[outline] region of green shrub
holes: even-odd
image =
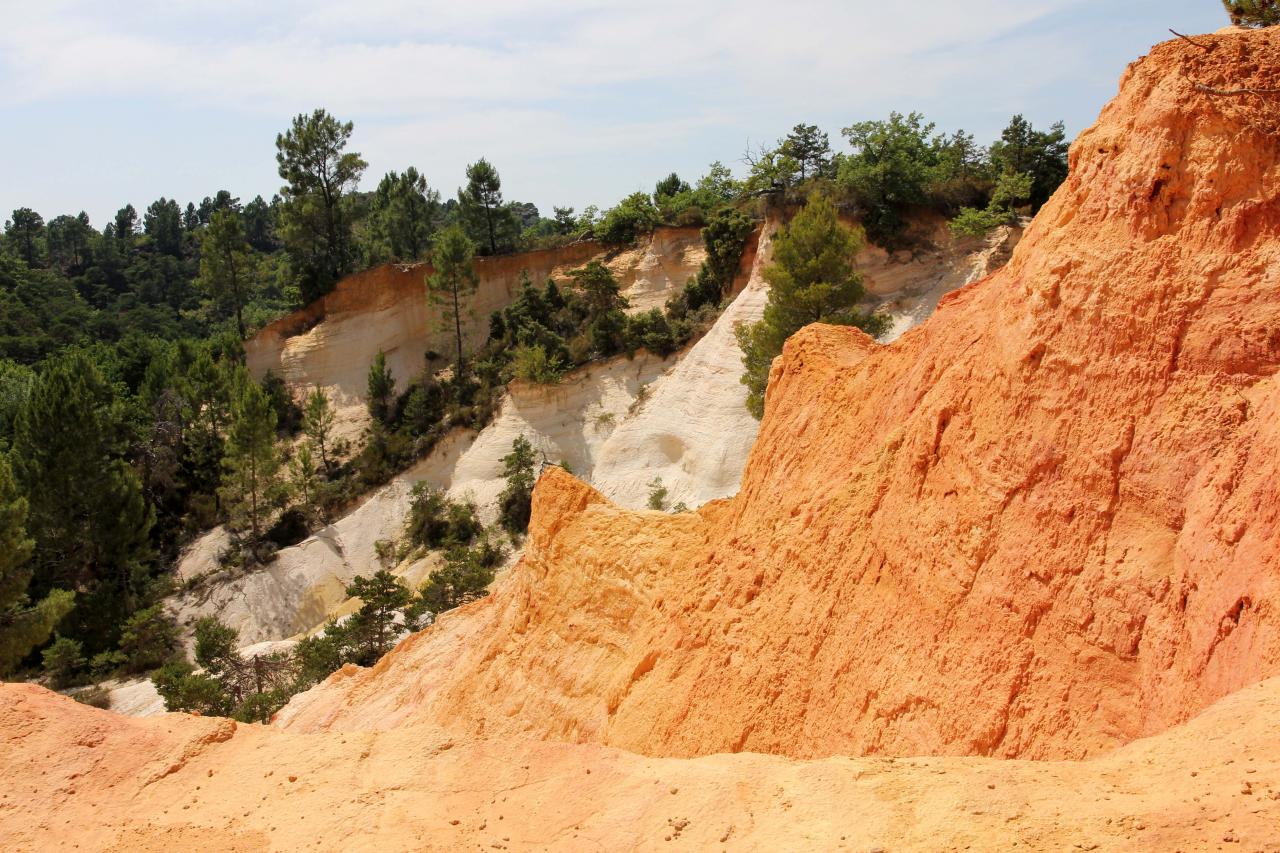
[[[659,214],[650,196],[642,192],[637,192],[625,198],[616,206],[605,211],[598,223],[594,227],[595,237],[607,245],[626,245],[634,242],[640,234],[651,232],[659,223]]]
[[[192,712],[207,716],[228,716],[233,709],[233,702],[217,679],[195,672],[192,666],[184,661],[170,661],[151,675],[157,691],[164,701],[166,710],[173,712]]]
[[[158,604],[135,613],[125,622],[120,642],[120,651],[124,655],[126,667],[133,672],[146,671],[160,666],[169,660],[177,646],[177,628],[173,621],[164,610],[162,605]]]
[[[273,715],[285,705],[294,693],[288,689],[282,688],[274,690],[248,694],[231,712],[230,716],[239,722],[260,723],[269,723]]]
[[[506,556],[504,550],[488,538],[473,548],[454,547],[446,553],[443,566],[432,573],[419,592],[420,608],[433,614],[437,614],[452,609],[486,594],[488,585],[493,581],[496,568]]]
[[[664,358],[676,350],[677,343],[671,327],[665,315],[657,308],[628,318],[626,332],[629,350],[633,350],[641,347]]]
[[[238,640],[238,632],[223,623],[215,617],[204,617],[197,621],[194,627],[195,646],[194,650],[196,662],[210,675],[219,676],[234,668],[242,662],[236,647]]]
[[[513,378],[542,385],[557,385],[564,377],[564,365],[557,357],[549,356],[543,345],[523,346],[516,347],[512,352],[510,369]]]
[[[647,504],[649,509],[661,511],[665,510],[667,504],[669,492],[663,483],[660,477],[656,477],[647,484],[650,490],[648,497]]]
[[[101,652],[93,656],[89,663],[89,669],[93,678],[98,679],[107,678],[126,663],[126,656],[118,650]]]
[[[617,354],[625,349],[627,336],[627,316],[620,310],[614,309],[600,316],[592,323],[589,329],[589,335],[592,351],[600,357],[607,357]]]
[[[1015,218],[1013,208],[1027,201],[1032,193],[1033,181],[1031,174],[1006,172],[998,180],[989,203],[984,211],[963,206],[958,215],[950,221],[949,226],[953,233],[959,236],[982,236],[999,226],[1013,222]]]
[[[854,258],[861,246],[861,235],[839,221],[835,205],[824,196],[814,195],[790,223],[779,231],[774,241],[774,261],[762,273],[771,288],[762,319],[754,324],[737,326],[735,333],[743,353],[744,374],[741,380],[748,390],[747,407],[757,418],[762,416],[769,371],[774,358],[780,353],[786,339],[805,325],[818,322],[855,326],[874,335],[883,327],[882,317],[861,312],[856,308],[863,295],[862,278],[854,266]]]
[[[294,659],[297,667],[296,690],[306,690],[323,680],[343,665],[341,636],[343,631],[332,619],[326,626],[323,635],[303,638],[294,648]]]
[[[359,484],[366,488],[371,488],[383,484],[398,472],[404,469],[413,457],[413,441],[411,437],[398,431],[391,431],[379,422],[374,422],[369,431],[367,442],[353,462]]]
[[[424,435],[441,422],[445,413],[447,400],[442,385],[431,377],[425,377],[410,388],[401,405],[401,425],[415,436]]]
[[[59,636],[42,652],[43,668],[53,687],[57,688],[66,686],[74,682],[85,666],[81,642],[67,637]]]
[[[531,497],[535,482],[535,470],[536,460],[534,448],[524,436],[519,436],[513,442],[511,453],[503,458],[506,487],[499,497],[499,524],[513,536],[523,535],[527,530],[531,512]]]
[[[957,236],[970,237],[978,237],[986,234],[1007,221],[1007,215],[985,209],[981,210],[967,207],[962,207],[959,214],[948,223],[951,231]]]
[[[412,544],[434,549],[469,545],[484,529],[479,520],[473,503],[452,501],[439,490],[426,483],[417,483],[412,490],[410,508],[405,527],[405,536]]]

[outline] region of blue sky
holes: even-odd
[[[142,0],[125,4],[63,0],[0,0],[0,219],[16,206],[32,206],[47,217],[86,210],[99,228],[126,201],[140,209],[160,195],[194,202],[224,187],[246,200],[278,190],[273,139],[295,113],[322,106],[355,124],[352,146],[370,163],[363,184],[368,189],[385,171],[415,165],[444,196],[457,190],[466,163],[484,155],[499,167],[507,199],[534,202],[548,216],[553,205],[606,205],[674,170],[693,180],[715,159],[739,171],[747,144],[771,143],[797,122],[817,123],[841,149],[840,127],[896,111],[920,110],[943,131],[964,127],[986,143],[1019,111],[1040,127],[1061,118],[1074,137],[1113,95],[1122,69],[1174,29],[1187,33],[1211,31],[1227,23],[1218,0],[990,0],[913,2],[911,21],[882,0],[764,2],[760,0],[488,0],[484,3],[321,0]]]

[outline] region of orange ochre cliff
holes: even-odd
[[[129,721],[27,685],[0,688],[0,834],[12,849],[774,849],[1218,849],[1280,850],[1280,418],[1280,96],[1280,32],[1260,30],[1169,41],[1126,70],[1119,95],[1071,148],[1071,173],[1000,272],[945,298],[930,321],[886,347],[849,328],[811,326],[792,338],[772,371],[765,419],[737,496],[681,515],[622,511],[558,468],[540,478],[526,557],[490,597],[445,616],[366,671],[349,667],[287,705],[273,728],[177,715]]]

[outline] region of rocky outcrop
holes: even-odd
[[[932,314],[942,297],[954,290],[980,280],[1005,265],[1021,237],[1024,225],[1001,225],[982,238],[960,238],[952,234],[942,218],[929,214],[915,216],[914,229],[924,244],[914,249],[890,253],[875,245],[869,243],[859,255],[857,261],[868,295],[869,307],[887,316],[888,328],[878,337],[881,342],[891,342],[919,324]]]
[[[286,724],[301,729],[367,729],[429,719],[459,734],[593,741],[655,756],[754,751],[808,757],[845,753],[967,754],[1047,758],[1089,756],[1180,722],[1220,697],[1280,670],[1278,620],[1280,393],[1273,378],[1280,361],[1280,100],[1210,90],[1280,88],[1280,43],[1266,31],[1167,43],[1128,69],[1119,96],[1071,148],[1071,176],[1033,223],[1006,268],[943,299],[932,319],[886,347],[849,328],[811,327],[793,338],[775,365],[764,421],[737,497],[676,517],[622,511],[561,471],[542,478],[529,550],[504,590],[405,643],[376,669],[331,681],[287,708]]]
[[[401,387],[425,369],[428,350],[442,355],[441,367],[454,347],[452,328],[441,325],[439,309],[428,302],[424,280],[433,272],[429,263],[383,265],[342,279],[331,293],[265,327],[245,344],[248,367],[257,376],[272,370],[295,389],[324,388],[340,408],[359,407],[365,396],[368,369],[378,351],[386,353],[388,366]],[[584,241],[560,248],[476,259],[475,268],[479,283],[464,313],[464,337],[467,347],[476,347],[487,337],[489,313],[507,306],[517,294],[524,275],[540,287],[549,277],[567,283],[567,273],[596,258],[606,263],[636,311],[661,306],[695,274],[706,254],[698,229],[661,227],[634,248],[610,251],[595,241]]]

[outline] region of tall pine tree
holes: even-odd
[[[218,303],[229,304],[234,313],[240,339],[244,340],[247,336],[243,313],[250,286],[251,263],[240,214],[232,209],[223,209],[213,213],[210,222],[201,239],[200,272],[195,284]]]
[[[33,649],[46,641],[57,623],[74,605],[74,594],[65,590],[53,590],[33,606],[26,593],[34,570],[27,562],[34,548],[34,543],[26,534],[27,501],[19,495],[7,461],[0,455],[0,676],[8,673]]]
[[[353,129],[351,121],[343,123],[321,108],[309,115],[301,113],[295,117],[290,128],[276,138],[278,173],[287,184],[281,190],[283,201],[280,214],[281,236],[302,277],[302,297],[309,301],[325,293],[349,270],[353,259],[352,220],[348,195],[356,186],[367,164],[358,153],[345,150]]]
[[[455,337],[457,354],[455,372],[455,377],[461,377],[464,370],[463,341],[461,325],[464,299],[478,287],[478,279],[473,267],[474,246],[460,227],[452,226],[439,234],[432,257],[434,272],[426,281],[430,302],[441,309],[441,331],[452,331]]]
[[[277,476],[281,463],[276,446],[276,414],[267,395],[259,385],[243,373],[232,408],[232,417],[224,463],[227,473],[223,494],[231,512],[233,526],[248,530],[254,546],[261,542],[265,523],[282,496]]]
[[[16,422],[12,456],[17,479],[29,501],[28,533],[35,542],[31,597],[41,599],[56,587],[80,592],[75,608],[61,632],[83,642],[87,653],[113,646],[121,623],[140,602],[142,570],[150,557],[149,533],[154,517],[145,502],[138,474],[123,460],[120,417],[109,386],[85,353],[75,350],[52,361],[36,380]]]

